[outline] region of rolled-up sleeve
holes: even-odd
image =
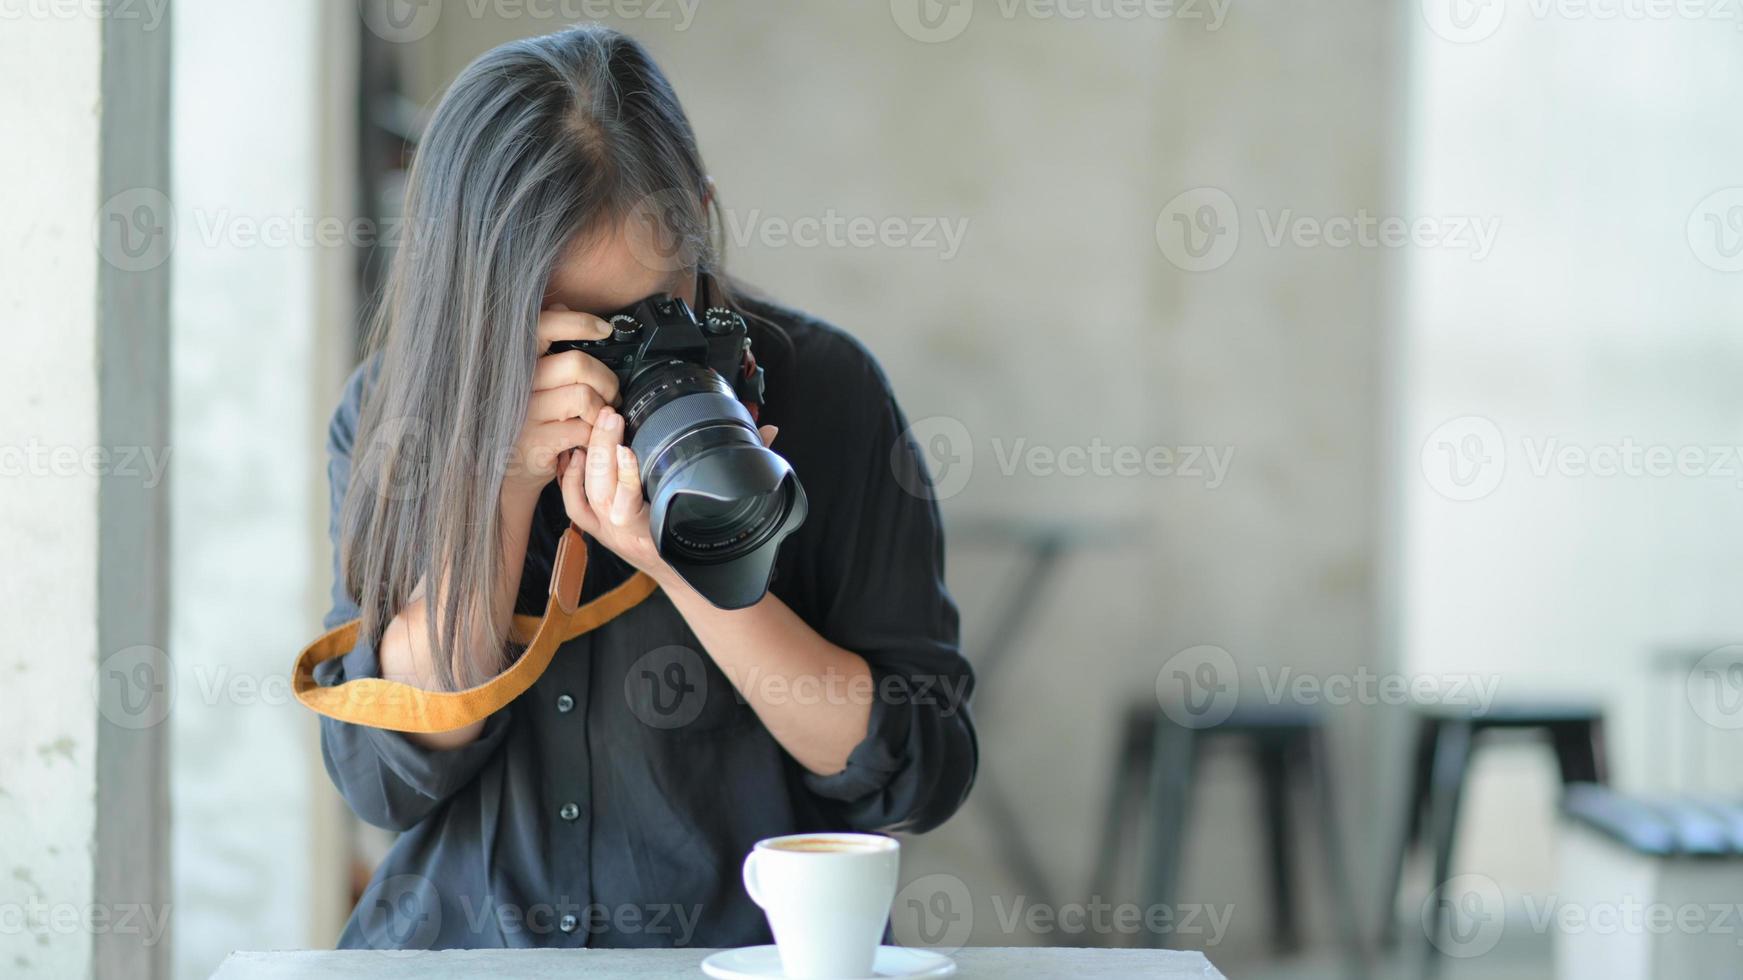
[[[931,484],[905,420],[876,367],[867,364],[866,398],[856,399],[846,444],[855,446],[850,464],[837,471],[825,508],[812,513],[824,522],[823,553],[816,566],[824,609],[819,631],[834,643],[865,658],[874,680],[867,737],[853,750],[843,771],[829,776],[804,775],[811,792],[833,802],[846,821],[856,829],[921,832],[937,826],[957,810],[973,784],[979,753],[969,708],[974,675],[959,650],[959,614],[945,586],[942,531]]]
[[[324,718],[320,719],[324,765],[338,790],[359,818],[386,829],[402,831],[418,823],[471,780],[500,747],[511,718],[508,710],[489,718],[479,738],[457,749],[435,750],[419,746],[401,733]],[[329,629],[359,617],[357,599],[349,592],[340,564],[339,522],[342,504],[351,479],[353,446],[367,368],[359,368],[350,380],[329,427],[330,535],[334,554],[332,606],[324,621]],[[343,656],[316,665],[313,679],[324,687],[352,679],[381,676],[376,650],[368,637],[360,637],[357,646]]]

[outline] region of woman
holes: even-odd
[[[669,84],[640,45],[608,29],[587,27],[500,46],[470,65],[442,99],[419,147],[407,191],[407,228],[377,328],[378,351],[351,380],[329,430],[336,573],[328,625],[359,620],[357,645],[314,671],[320,686],[376,676],[437,692],[484,684],[514,662],[510,615],[542,612],[557,540],[571,524],[586,534],[585,601],[643,572],[659,589],[608,623],[565,643],[536,684],[501,710],[460,729],[421,736],[322,718],[327,771],[360,818],[402,833],[345,930],[341,946],[408,947],[740,945],[770,941],[763,917],[741,889],[740,860],[758,838],[823,829],[926,831],[953,814],[971,786],[978,754],[967,706],[971,672],[957,650],[957,613],[943,586],[939,519],[927,489],[904,419],[872,357],[836,328],[765,302],[736,298],[711,245],[718,209],[689,124]],[[660,292],[697,304],[699,289],[745,313],[767,381],[762,434],[793,466],[811,501],[808,521],[782,546],[769,595],[745,610],[718,610],[678,578],[653,547],[635,457],[625,445],[615,376],[581,351],[545,354],[554,341],[604,337],[603,315]]]

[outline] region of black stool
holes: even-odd
[[[1221,724],[1197,729],[1177,725],[1153,704],[1127,711],[1092,884],[1092,895],[1106,898],[1111,891],[1124,832],[1134,808],[1142,813],[1146,796],[1150,815],[1139,823],[1148,830],[1141,845],[1140,900],[1146,908],[1173,904],[1182,865],[1181,855],[1197,754],[1208,740],[1230,738],[1246,743],[1258,770],[1263,801],[1273,917],[1272,943],[1280,954],[1300,949],[1289,822],[1294,809],[1289,791],[1291,776],[1305,777],[1311,784],[1319,831],[1346,946],[1355,975],[1366,975],[1367,964],[1337,821],[1331,763],[1321,714],[1305,707],[1267,705],[1237,710]],[[1163,936],[1146,933],[1147,944],[1162,945]]]
[[[1437,885],[1449,879],[1461,795],[1479,734],[1501,730],[1532,731],[1547,737],[1557,759],[1563,784],[1608,782],[1602,708],[1591,704],[1545,702],[1500,705],[1478,714],[1463,708],[1427,705],[1416,708],[1417,738],[1403,833],[1388,883],[1381,932],[1381,945],[1392,945],[1398,938],[1396,907],[1405,863],[1411,851],[1424,840],[1430,844],[1434,859],[1433,882]],[[1430,963],[1437,962],[1436,951],[1446,925],[1444,915],[1437,914],[1427,948]]]

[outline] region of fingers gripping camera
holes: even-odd
[[[656,294],[609,318],[614,333],[602,340],[555,342],[550,351],[579,350],[601,361],[618,376],[628,444],[639,462],[654,538],[661,555],[682,578],[717,607],[732,609],[752,605],[766,594],[779,544],[802,524],[807,514],[807,496],[788,462],[762,444],[753,412],[763,399],[763,375],[750,356],[748,330],[743,318],[729,308],[711,307],[699,323],[683,299]]]

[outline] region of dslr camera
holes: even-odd
[[[603,362],[618,376],[626,442],[636,455],[657,551],[683,579],[717,607],[735,609],[755,604],[767,592],[779,544],[802,524],[807,514],[807,497],[789,463],[763,445],[753,413],[763,397],[763,373],[751,356],[747,324],[739,314],[722,306],[707,309],[700,323],[683,299],[660,294],[645,299],[608,318],[614,332],[602,340],[553,342],[550,353],[577,349]]]

